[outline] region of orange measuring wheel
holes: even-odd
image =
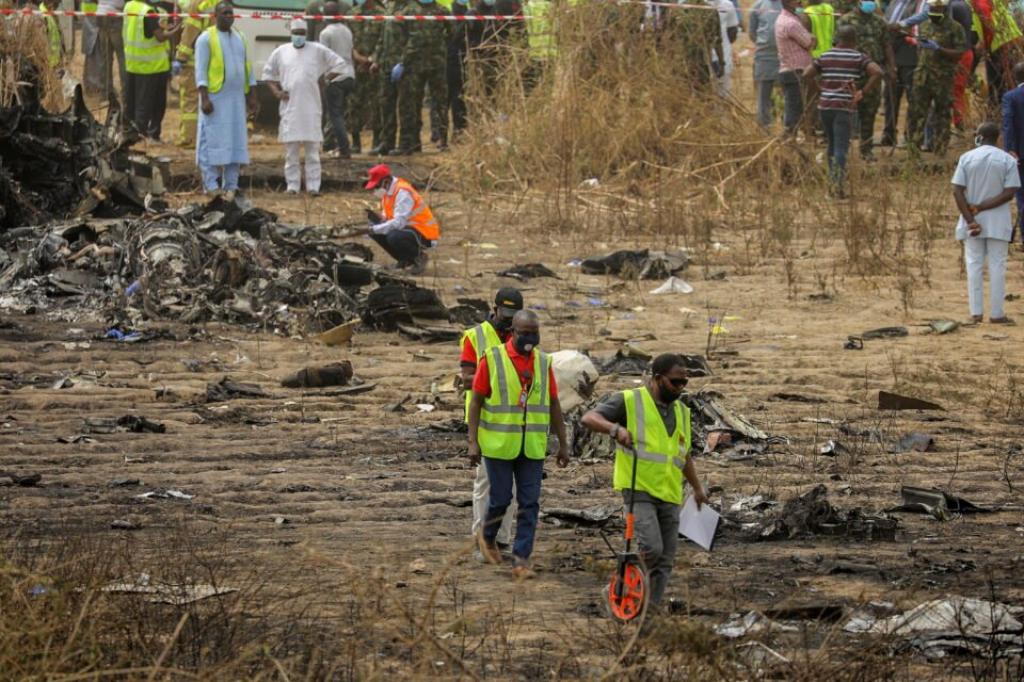
[[[629,622],[636,618],[643,612],[644,604],[647,594],[646,577],[642,569],[632,558],[621,557],[622,566],[613,573],[608,586],[608,606],[613,617],[622,622]]]

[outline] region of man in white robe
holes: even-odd
[[[299,153],[305,153],[305,190],[313,196],[319,195],[321,181],[320,144],[323,140],[322,127],[322,108],[319,79],[329,73],[342,73],[346,64],[338,55],[324,45],[306,41],[307,25],[301,18],[291,22],[291,42],[280,46],[274,50],[264,67],[263,79],[279,102],[279,141],[285,144],[286,151],[284,172],[289,195],[300,192],[302,176]]]

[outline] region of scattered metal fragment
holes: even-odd
[[[665,279],[686,269],[689,259],[683,251],[662,252],[645,250],[623,250],[599,257],[591,257],[583,260],[580,267],[583,274],[600,275],[615,274],[625,279]]]
[[[944,410],[943,407],[935,403],[916,398],[901,395],[880,390],[878,396],[878,409],[883,410]]]
[[[912,451],[917,452],[935,452],[935,446],[934,438],[931,435],[915,432],[911,432],[901,436],[890,448],[890,452],[897,453],[903,453]]]
[[[497,276],[513,278],[524,282],[534,278],[558,278],[557,274],[541,263],[530,263],[523,265],[516,265],[503,271],[497,273]]]
[[[8,472],[5,476],[9,477],[14,485],[22,487],[34,487],[41,481],[42,477],[41,473],[25,474],[25,475]]]
[[[909,332],[906,327],[898,326],[892,327],[884,327],[863,332],[860,336],[863,340],[868,340],[890,338],[897,338],[909,336]]]
[[[241,398],[268,398],[269,394],[256,384],[236,382],[225,376],[216,384],[208,383],[206,390],[206,403],[221,402]]]
[[[827,488],[823,485],[818,485],[806,493],[792,498],[779,509],[774,509],[758,522],[743,524],[745,535],[752,540],[766,540],[789,539],[804,535],[828,535],[850,537],[876,541],[894,541],[898,523],[896,519],[885,516],[864,515],[859,509],[841,510],[830,504],[827,498]]]
[[[175,499],[190,500],[194,498],[194,495],[187,494],[179,490],[171,489],[161,489],[136,495],[135,497],[139,499]]]
[[[89,417],[84,420],[83,432],[91,434],[108,434],[122,432],[142,433],[146,432],[153,433],[166,433],[165,425],[137,415],[125,415],[119,418],[99,418]]]
[[[960,497],[954,496],[937,489],[929,489],[906,486],[902,486],[901,491],[902,502],[899,506],[890,509],[887,511],[896,511],[922,513],[930,514],[940,520],[945,520],[949,519],[948,512],[962,513],[989,513],[995,510],[977,505]]]
[[[941,335],[949,333],[954,331],[960,327],[960,323],[953,320],[933,320],[929,322],[929,328],[936,333]]]
[[[151,603],[182,606],[210,598],[238,592],[237,588],[198,583],[164,583],[152,581],[148,574],[142,574],[133,581],[125,581],[112,583],[104,587],[102,591],[110,593],[151,595],[146,600]]]
[[[766,632],[798,632],[798,627],[782,624],[774,621],[764,615],[754,611],[750,611],[742,617],[736,617],[729,621],[714,628],[715,634],[731,639],[737,639],[748,635]]]
[[[831,439],[819,446],[817,450],[818,454],[825,456],[831,456],[833,457],[845,454],[849,454],[850,450],[840,442]]]
[[[111,529],[118,530],[127,530],[129,531],[140,530],[142,527],[141,523],[132,520],[122,519],[113,520],[110,525]]]
[[[541,515],[544,518],[556,519],[563,524],[585,526],[603,526],[620,513],[621,508],[616,506],[609,507],[596,507],[585,509],[559,508],[549,508],[542,510]]]

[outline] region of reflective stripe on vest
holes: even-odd
[[[488,320],[472,328],[465,330],[460,341],[460,349],[468,339],[474,350],[478,365],[485,352],[491,348],[502,344],[501,340],[493,326]],[[472,387],[467,385],[465,399],[465,419],[468,424],[469,408],[472,397]]]
[[[147,75],[162,73],[170,70],[169,42],[145,37],[144,31],[145,15],[164,14],[162,9],[156,10],[149,5],[138,0],[131,0],[124,7],[126,15],[123,26],[123,35],[125,59],[125,68],[128,73]]]
[[[409,218],[409,226],[413,228],[425,239],[429,241],[437,241],[440,237],[440,231],[439,224],[424,200],[408,181],[395,177],[390,188],[381,201],[382,212],[387,220],[394,219],[394,206],[398,192],[402,190],[409,192],[414,202],[413,210]]]
[[[551,7],[551,0],[529,0],[526,7],[528,14],[533,18],[527,27],[527,38],[530,57],[536,59],[546,59],[555,55],[553,30],[549,16]]]
[[[500,345],[487,350],[486,355],[491,387],[491,395],[487,397],[481,410],[478,434],[478,441],[483,455],[495,459],[513,460],[522,453],[531,459],[542,459],[546,457],[550,417],[549,379],[550,358],[539,350],[534,352],[534,376],[540,379],[532,381],[525,407],[518,405],[523,388],[516,369],[504,345]]]
[[[684,453],[689,451],[691,440],[690,411],[678,401],[674,403],[675,417],[675,430],[671,435],[666,432],[663,420],[647,387],[624,392],[627,417],[627,428],[632,437],[637,460],[636,489],[669,503],[682,504],[684,458],[680,456],[680,444]],[[616,490],[629,490],[632,477],[633,454],[617,446],[615,460],[613,485]]]
[[[220,43],[219,32],[216,26],[212,26],[204,32],[209,35],[210,57],[207,76],[207,88],[209,93],[217,93],[222,89],[225,79],[225,66],[222,48]],[[240,32],[232,28],[231,32],[239,38],[242,42],[245,58],[245,78],[244,91],[247,95],[250,91],[251,63],[248,57],[248,51],[244,35]]]

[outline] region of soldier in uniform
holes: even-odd
[[[446,66],[448,31],[447,21],[418,21],[406,23],[408,34],[397,70],[399,84],[400,146],[393,154],[409,154],[422,151],[420,136],[422,125],[422,109],[425,92],[429,86],[432,107],[438,112],[437,144],[443,149],[447,147],[448,104],[447,99]],[[435,4],[434,0],[413,0],[406,5],[405,13],[410,14],[443,16],[447,13]]]
[[[408,37],[408,26],[406,22],[389,21],[384,24],[372,58],[377,75],[378,89],[379,124],[375,127],[380,130],[378,142],[369,153],[376,155],[385,155],[395,148],[398,130],[398,120],[397,116],[400,78],[395,78],[395,68],[400,62]],[[389,14],[409,14],[401,0],[396,0],[385,13]]]
[[[953,98],[953,83],[957,65],[967,45],[967,40],[962,26],[950,17],[945,0],[932,0],[929,6],[928,19],[920,28],[918,43],[920,51],[918,64],[915,70],[912,89],[913,93],[908,114],[908,134],[909,150],[913,156],[920,151],[923,145],[925,122],[932,107],[934,131],[932,151],[943,154],[949,143]]]
[[[196,130],[198,118],[199,97],[195,82],[194,46],[199,37],[211,24],[210,16],[217,0],[183,0],[181,7],[184,14],[202,14],[202,18],[187,16],[183,19],[183,29],[172,66],[172,72],[178,77],[179,93],[179,108],[180,116],[179,129],[175,144],[183,148],[193,148],[195,144]]]
[[[353,153],[362,153],[361,132],[365,127],[371,127],[373,135],[371,146],[375,148],[380,145],[379,102],[379,78],[366,67],[357,66],[355,92],[349,99],[349,110],[348,119],[352,140],[351,149]],[[355,21],[348,24],[353,34],[354,50],[363,55],[373,55],[379,42],[384,27],[383,22],[371,21]],[[381,13],[376,0],[355,0],[355,5],[351,11],[352,16],[371,16]]]
[[[895,58],[887,25],[882,16],[878,14],[875,0],[859,0],[858,6],[840,17],[837,27],[848,26],[853,27],[857,37],[857,48],[884,69],[885,76],[891,83],[896,79]],[[873,88],[868,91],[863,91],[869,76],[865,73],[856,84],[857,89],[865,94],[858,104],[857,112],[860,128],[860,155],[866,161],[874,160],[873,150],[874,123],[881,101],[881,88]]]

